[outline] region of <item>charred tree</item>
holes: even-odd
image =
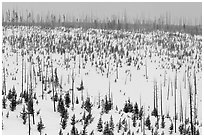
[[[196,121],[197,115],[197,106],[196,102],[197,98],[196,100],[197,94],[197,88],[196,75],[195,68],[194,71],[194,89],[195,87],[194,91],[195,89],[194,96],[194,123]],[[194,133],[195,135],[195,130]]]
[[[191,132],[192,136],[194,134],[194,130],[192,129],[194,129],[193,124],[193,120],[192,107],[192,86],[190,82],[190,79],[188,79],[189,83],[189,97],[190,103],[189,101],[190,108],[189,106],[190,110],[190,118]]]
[[[162,102],[163,104],[162,97],[162,82],[160,86],[161,90],[160,88],[161,94],[161,103],[160,101],[161,105],[161,118],[163,115],[163,109]]]
[[[175,121],[174,125],[175,123],[175,129],[174,127],[175,131],[176,134],[176,122],[177,118],[176,111],[176,97],[177,83],[177,69],[176,72],[175,79],[175,83],[174,88],[175,86],[174,93],[174,99],[175,103],[174,101],[175,105],[174,103],[175,107],[174,105],[175,113],[175,120],[174,118]]]
[[[23,92],[23,68],[24,60],[23,51],[22,53],[22,94]]]
[[[53,104],[54,112],[56,112],[55,99],[54,100],[55,92],[54,86],[55,88],[54,83],[53,69],[53,64],[52,59],[51,57],[51,61],[52,71],[52,86],[53,100]]]
[[[73,68],[72,75],[72,105],[74,109],[74,80],[75,82],[74,77],[74,70]]]

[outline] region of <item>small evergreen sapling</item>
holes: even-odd
[[[27,113],[25,107],[24,105],[22,111],[21,116],[23,120],[23,124],[26,124],[27,118]]]
[[[103,128],[103,122],[100,116],[97,127],[97,130],[100,132],[102,132]]]
[[[150,116],[148,116],[145,122],[145,124],[148,128],[149,131],[151,126]]]
[[[114,129],[114,124],[112,115],[111,114],[110,121],[110,129],[113,133]]]
[[[37,129],[40,133],[41,136],[42,131],[45,127],[42,121],[42,118],[40,116],[40,122],[38,122],[37,127]]]

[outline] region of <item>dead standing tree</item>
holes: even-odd
[[[54,97],[55,95],[55,89],[56,85],[55,87],[56,83],[54,83],[55,80],[54,79],[53,70],[54,72],[53,68],[53,64],[52,57],[51,58],[51,66],[52,70],[51,68],[52,74],[52,86],[53,100],[53,104],[54,112],[56,112],[55,101]]]
[[[24,60],[24,56],[23,49],[21,53],[22,57],[22,94],[23,92],[23,68]]]
[[[163,104],[162,97],[162,81],[160,84],[160,89],[161,93],[160,96],[161,94],[161,99],[160,104],[161,102],[161,118],[163,115],[163,109],[162,102]]]
[[[194,129],[193,122],[193,118],[192,114],[193,116],[192,112],[193,114],[192,109],[192,86],[190,82],[190,80],[188,77],[189,87],[189,97],[190,103],[189,101],[190,108],[189,106],[190,110],[190,118],[191,132],[192,136],[194,134],[194,130],[192,129]]]
[[[4,95],[6,95],[6,79],[5,66],[3,68],[3,73],[4,77],[2,90]]]
[[[175,130],[175,134],[176,132],[176,122],[177,118],[176,109],[176,97],[177,93],[176,95],[177,85],[177,68],[176,70],[175,79],[175,83],[174,87],[175,87],[174,91],[174,95],[175,107],[174,106],[175,110],[175,120],[174,118],[175,122],[175,126],[174,128]]]
[[[197,98],[196,100],[197,96],[197,87],[196,83],[197,85],[196,77],[196,73],[194,68],[194,89],[195,87],[194,91],[195,89],[194,94],[194,122],[196,122],[197,114],[197,104],[196,102]],[[195,130],[194,133],[195,135]]]
[[[72,108],[74,108],[74,86],[75,78],[74,69],[73,67],[72,74]]]

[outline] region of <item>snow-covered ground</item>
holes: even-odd
[[[72,107],[68,108],[68,123],[66,128],[61,132],[65,135],[72,130],[71,119],[74,113],[78,121],[75,126],[80,133],[83,128],[83,122],[80,122],[84,113],[89,114],[86,110],[81,108],[82,102],[81,98],[82,92],[77,90],[82,80],[84,86],[83,95],[85,100],[87,96],[90,98],[93,105],[91,113],[94,120],[86,128],[89,135],[93,130],[95,134],[101,135],[103,132],[97,132],[97,126],[100,116],[101,116],[103,123],[110,120],[111,114],[113,117],[113,121],[115,126],[114,130],[114,134],[128,134],[122,130],[118,131],[117,127],[119,120],[126,119],[128,126],[128,130],[135,134],[152,134],[150,129],[149,131],[146,126],[142,126],[148,115],[150,116],[151,125],[155,131],[155,124],[158,119],[151,115],[154,108],[154,88],[155,82],[157,82],[158,100],[159,125],[158,134],[161,134],[163,130],[165,135],[169,133],[169,127],[172,122],[174,126],[175,108],[175,92],[176,94],[177,127],[176,126],[177,132],[171,134],[179,134],[179,125],[183,122],[180,122],[181,99],[182,97],[183,116],[186,115],[186,118],[190,118],[189,91],[189,79],[192,86],[192,97],[194,102],[194,94],[195,90],[194,83],[194,65],[195,67],[197,93],[196,97],[197,111],[197,120],[200,123],[195,127],[202,134],[202,69],[197,69],[196,65],[198,60],[194,59],[193,65],[190,61],[190,57],[183,62],[182,63],[182,67],[177,70],[169,68],[162,68],[180,61],[177,57],[173,58],[169,58],[164,53],[158,56],[155,52],[151,57],[147,56],[139,59],[135,67],[132,62],[131,66],[126,65],[126,58],[121,59],[122,67],[118,67],[118,80],[117,78],[116,65],[113,61],[113,56],[107,64],[110,63],[110,73],[107,79],[107,69],[103,75],[98,67],[92,64],[99,59],[96,55],[94,61],[88,60],[83,69],[82,64],[83,59],[80,54],[76,56],[76,61],[73,60],[69,61],[70,66],[67,69],[63,59],[70,57],[70,53],[63,54],[53,53],[43,55],[38,51],[32,56],[33,62],[33,67],[37,73],[39,71],[37,59],[39,57],[42,61],[44,55],[44,65],[48,64],[48,70],[44,69],[42,74],[45,76],[47,70],[47,77],[51,78],[52,75],[50,66],[52,58],[54,71],[57,67],[57,75],[62,88],[57,88],[56,92],[60,95],[64,96],[69,91],[71,95],[72,81],[72,75],[74,70],[74,96],[79,98],[79,104],[75,104],[73,110]],[[35,112],[35,124],[33,124],[31,115],[31,135],[39,135],[37,128],[37,124],[41,117],[45,127],[42,132],[42,134],[53,135],[58,135],[61,128],[60,122],[61,117],[59,112],[54,112],[53,108],[52,91],[50,94],[48,90],[52,90],[52,83],[47,83],[48,86],[46,91],[44,91],[44,99],[42,99],[42,83],[39,79],[40,77],[35,72],[36,82],[35,86],[34,72],[33,75],[33,93],[36,93],[37,99],[34,100],[34,109],[36,113],[40,109],[38,116]],[[10,51],[10,45],[7,41],[4,48],[8,48],[2,56],[3,66],[6,70],[6,83],[7,95],[9,89],[15,88],[17,92],[17,100],[20,99],[20,94],[22,90],[22,62],[21,49],[17,49],[18,54]],[[14,112],[9,109],[10,102],[7,98],[7,105],[6,109],[2,109],[3,128],[2,133],[4,135],[28,135],[28,120],[24,125],[20,113],[25,104],[24,99],[22,104],[18,104]],[[140,108],[143,105],[144,111],[142,122],[139,120],[136,121],[136,127],[133,127],[132,120],[132,113],[125,113],[123,110],[125,102],[129,99],[133,105],[137,102]],[[102,108],[98,108],[99,93],[102,100],[109,94],[109,89],[113,100],[113,107],[108,114],[104,113],[101,115]],[[30,57],[27,53],[24,57],[23,72],[29,73],[31,63],[25,60]],[[161,103],[165,120],[165,128],[161,129]],[[145,49],[136,53],[132,52],[131,55],[144,54]],[[25,75],[23,81],[25,91],[27,88],[27,83],[25,83]],[[192,66],[189,70],[189,77],[187,77],[187,70],[188,66]],[[4,35],[12,35],[9,29]],[[151,50],[150,46],[144,45],[148,51]],[[141,131],[141,126],[146,129]],[[81,65],[81,67],[79,71],[79,61]],[[170,118],[166,118],[167,114],[169,114]],[[162,103],[161,102],[161,90],[162,92]],[[176,92],[175,90],[175,86],[177,86]],[[7,112],[10,115],[7,117]],[[189,127],[190,123],[186,125]],[[48,60],[45,59],[49,56]],[[56,108],[58,103],[56,102]]]

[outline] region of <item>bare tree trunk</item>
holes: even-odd
[[[22,56],[22,95],[23,93],[23,65],[24,61],[23,54]]]
[[[192,111],[192,91],[191,93],[192,87],[190,82],[190,78],[189,80],[189,91],[190,101],[189,106],[190,104],[190,120],[191,128],[192,136],[194,134],[193,125]]]
[[[196,100],[197,93],[197,89],[196,80],[196,73],[194,69],[194,86],[195,90],[194,97],[194,122],[196,122],[197,114],[197,106],[196,102],[197,98]],[[195,135],[195,131],[194,129],[194,133]]]
[[[147,72],[147,61],[145,59],[145,67],[146,79],[148,79]]]
[[[33,74],[34,76],[35,88],[37,84],[36,79],[36,73],[34,65],[33,66]]]
[[[17,66],[18,64],[18,52],[17,50],[16,58]]]
[[[84,90],[83,88],[81,92],[82,96],[81,94],[81,100],[84,101],[83,94],[83,90]]]
[[[163,111],[162,102],[163,104],[162,99],[162,82],[160,86],[161,90],[161,118],[163,115]]]
[[[155,100],[155,80],[154,83],[154,110],[156,106],[155,103],[156,105]]]
[[[169,100],[169,96],[170,86],[170,76],[168,79],[168,91],[167,96],[167,100]]]
[[[110,102],[110,97],[111,99],[110,94],[110,78],[109,80],[109,91],[108,89],[109,93],[109,100]]]
[[[26,82],[26,65],[27,59],[26,57],[25,66],[25,84]]]
[[[180,115],[180,122],[184,123],[183,122],[183,111],[182,98],[181,85],[180,83],[180,112],[181,110]]]
[[[74,109],[74,71],[73,69],[72,76],[72,103]]]
[[[45,75],[45,82],[44,80],[45,86],[45,91],[47,91],[47,77],[48,69],[48,65],[46,65],[46,75],[45,73],[46,77]]]
[[[32,113],[33,119],[33,124],[35,124],[35,121],[34,112]]]
[[[107,75],[107,79],[109,77],[109,73],[110,65],[110,56],[109,58],[108,68]]]
[[[143,131],[142,128],[142,124],[143,126],[142,121],[142,115],[141,117],[141,121],[140,119],[141,125],[141,133]],[[140,97],[140,111],[142,107],[141,102],[141,94]]]
[[[81,67],[80,62],[81,64],[80,54],[79,57],[79,75],[80,73]]]
[[[28,78],[29,80],[29,75],[27,73],[27,97],[28,99],[29,89],[29,81]]]
[[[118,63],[117,61],[116,68],[116,78],[118,81]]]
[[[184,87],[186,90],[186,68],[185,66],[184,78]]]
[[[145,107],[144,105],[144,109],[143,122],[143,135],[145,135]]]
[[[99,105],[98,108],[100,108],[100,91],[99,94],[99,102],[98,100]]]
[[[164,72],[164,88],[166,85],[166,69]]]
[[[156,96],[155,94],[156,98],[156,108],[158,112],[158,99],[157,86],[157,82],[156,80],[156,86],[155,84],[156,88],[155,92],[156,90]]]
[[[3,87],[4,93],[6,96],[6,81],[5,74],[6,76],[5,70],[5,66],[3,69],[4,76]]]
[[[44,99],[44,95],[43,82],[44,81],[43,74],[43,63],[42,65],[41,74],[42,86],[42,101]]]
[[[173,83],[171,79],[171,91],[173,97]]]
[[[31,129],[30,120],[30,114],[28,113],[29,126],[29,136],[30,134]]]
[[[177,121],[176,112],[176,92],[177,86],[176,88],[177,82],[176,83],[177,79],[177,69],[176,71],[175,84],[174,95],[175,99],[174,97],[175,105],[175,126],[174,130],[175,128],[175,134],[176,132],[176,119]]]
[[[30,90],[32,94],[32,88],[33,90],[32,83],[32,58],[30,61]]]
[[[54,97],[55,93],[54,86],[54,82],[53,69],[53,63],[51,58],[52,71],[52,84],[53,98],[53,102],[54,112],[56,112],[55,101]]]
[[[184,126],[186,132],[186,117],[187,111],[186,113],[187,109],[186,103],[185,102],[185,114],[184,118],[185,116],[184,121]]]

